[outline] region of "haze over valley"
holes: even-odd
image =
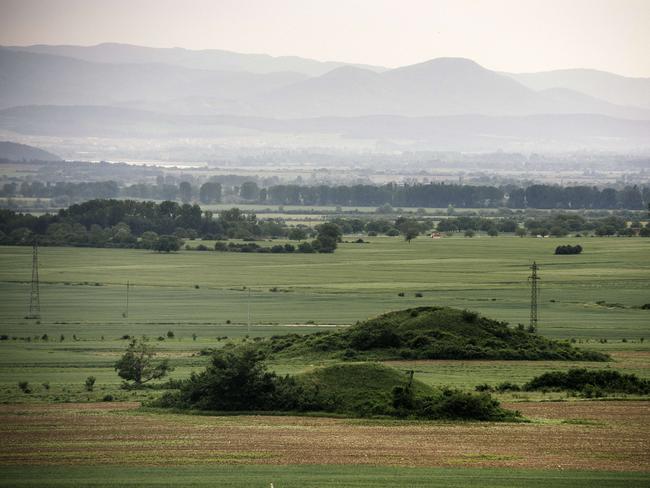
[[[437,58],[398,68],[327,62],[295,57],[275,57],[216,50],[163,49],[110,43],[93,46],[4,46],[0,50],[0,138],[35,145],[70,159],[151,160],[204,161],[281,152],[335,155],[351,164],[362,153],[392,154],[415,151],[555,153],[580,151],[647,156],[650,151],[650,79],[626,77],[595,70],[578,69],[522,74],[492,71],[467,58]],[[102,139],[105,152],[97,149],[96,141]]]

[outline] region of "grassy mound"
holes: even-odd
[[[496,400],[486,394],[472,394],[455,390],[436,390],[396,370],[377,363],[338,364],[295,376],[279,376],[267,370],[259,351],[249,347],[236,350],[215,352],[210,365],[204,371],[192,374],[189,378],[178,383],[176,391],[168,392],[153,402],[152,406],[185,410],[223,411],[312,412],[327,412],[359,417],[380,416],[426,419],[506,420],[518,418],[518,414],[502,409]]]
[[[478,395],[450,389],[435,389],[397,370],[378,363],[367,362],[339,364],[320,368],[295,377],[305,390],[313,392],[319,399],[322,410],[361,417],[384,416],[419,419],[505,420],[516,420],[519,414],[501,408],[498,402],[489,395],[483,394]]]
[[[573,360],[606,361],[610,357],[600,353],[580,350],[566,343],[551,340],[519,328],[510,328],[507,323],[485,318],[474,312],[444,307],[421,307],[388,313],[355,325],[344,330],[303,335],[275,336],[261,344],[268,354],[285,357],[311,356],[316,355],[352,360],[423,359],[478,359]]]
[[[368,362],[364,363],[341,363],[316,369],[307,373],[300,374],[296,378],[305,388],[315,391],[328,397],[333,409],[340,412],[373,413],[379,413],[375,407],[389,405],[392,401],[394,388],[403,387],[408,384],[409,378],[401,371],[376,363]],[[431,395],[435,394],[433,388],[417,380],[411,382],[414,394],[418,396]]]

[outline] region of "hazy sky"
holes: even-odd
[[[626,75],[650,77],[650,0],[264,0],[0,0],[0,45],[23,45],[39,43],[92,45],[103,42],[119,42],[158,47],[213,48],[245,52],[260,52],[276,55],[294,55],[318,59],[374,64],[392,67],[414,63],[441,56],[468,57],[491,69],[521,72],[574,67],[596,68]]]

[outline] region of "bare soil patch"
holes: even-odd
[[[323,418],[266,416],[205,416],[147,413],[137,410],[138,403],[113,403],[0,406],[0,465],[31,464],[69,465],[82,464],[171,465],[192,464],[345,464],[420,466],[462,466],[633,471],[650,471],[650,426],[647,421],[650,410],[650,402],[636,401],[554,402],[505,405],[520,410],[529,418],[540,419],[531,423],[468,423],[375,421]]]

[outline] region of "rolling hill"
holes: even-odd
[[[606,361],[608,357],[601,353],[580,350],[566,343],[550,340],[535,333],[518,328],[509,328],[506,323],[482,317],[474,312],[443,307],[419,307],[384,314],[375,318],[359,323],[341,331],[323,332],[302,336],[298,335],[276,336],[269,340],[258,343],[263,350],[278,357],[295,357],[308,358],[314,356],[354,360],[427,359],[473,359]]]

